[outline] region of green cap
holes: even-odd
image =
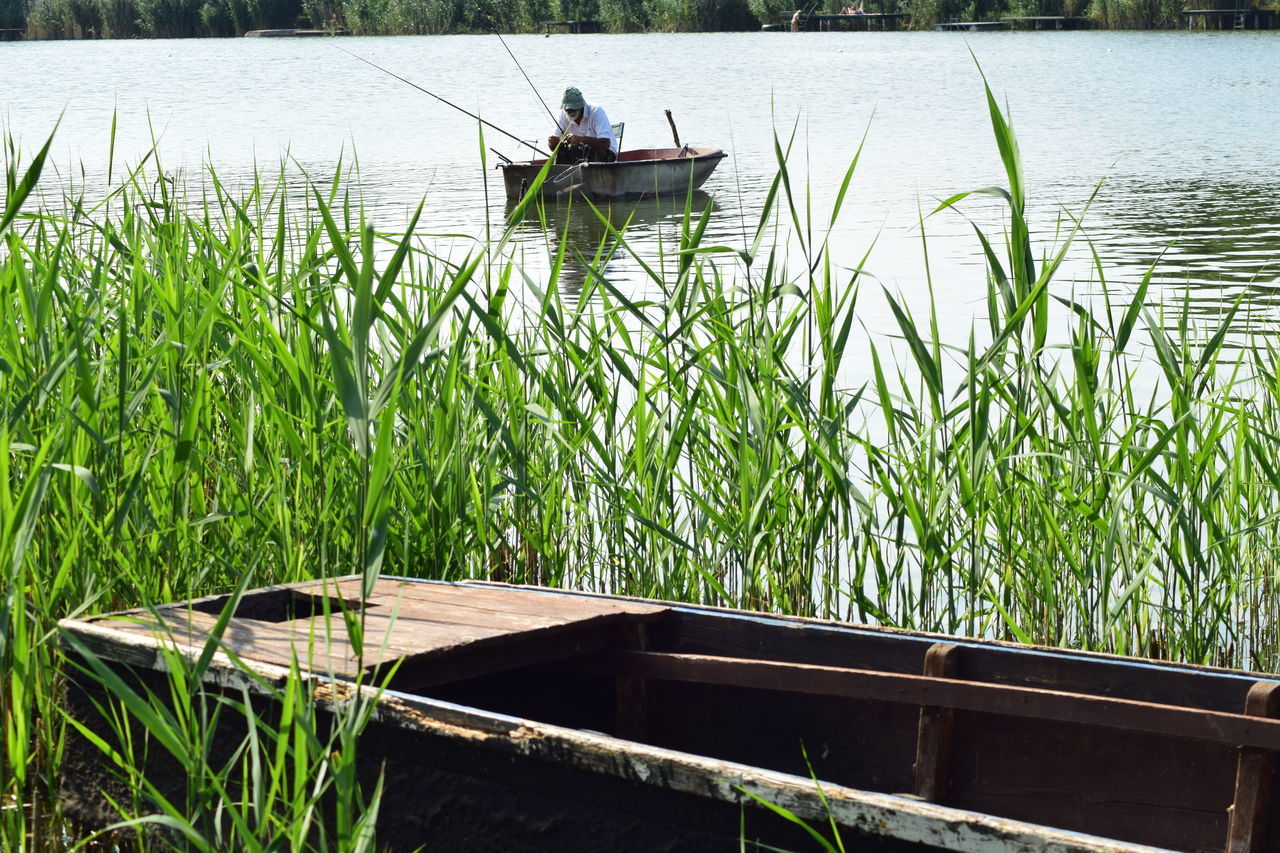
[[[574,87],[570,87],[565,90],[562,100],[562,108],[566,110],[575,109],[585,109],[586,103],[582,94],[578,88]]]

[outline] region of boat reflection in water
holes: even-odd
[[[561,293],[577,298],[592,276],[599,276],[607,283],[619,283],[623,278],[634,279],[637,265],[628,251],[620,248],[611,230],[622,233],[631,252],[639,254],[651,265],[658,263],[661,243],[670,252],[678,246],[687,200],[692,217],[696,218],[710,206],[714,211],[714,200],[707,192],[695,190],[687,194],[622,200],[608,200],[590,204],[581,199],[558,202],[540,200],[526,207],[516,224],[522,243],[531,244],[535,235],[542,234],[547,250],[547,271],[551,266],[555,255],[563,242],[564,258],[559,277]],[[520,201],[508,199],[506,209],[508,219],[517,211]],[[539,269],[526,257],[526,270],[532,275]]]

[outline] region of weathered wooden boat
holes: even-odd
[[[554,197],[578,194],[594,199],[633,198],[681,193],[700,188],[726,154],[719,148],[685,146],[677,148],[624,150],[613,163],[586,163],[563,166],[552,164],[540,189],[542,196]],[[546,159],[501,163],[507,198],[521,199],[534,184],[546,163]]]
[[[635,599],[478,583],[455,584],[382,578],[362,601],[358,578],[256,590],[242,596],[221,641],[241,662],[218,656],[204,677],[211,690],[255,690],[288,677],[295,655],[320,686],[379,695],[380,710],[360,744],[365,773],[386,773],[378,843],[394,850],[738,850],[740,839],[787,849],[812,849],[812,838],[758,801],[773,802],[828,834],[837,827],[847,850],[908,851],[1244,851],[1280,850],[1280,819],[1272,784],[1280,741],[1280,679],[1248,673]],[[143,682],[163,685],[161,646],[169,645],[194,658],[214,628],[227,599],[212,599],[61,623],[68,644]],[[103,796],[126,796],[93,745],[73,735],[64,754],[63,807],[71,816],[94,824],[112,820]],[[91,729],[105,731],[95,704],[105,698],[96,679],[73,675],[65,697],[70,714]],[[365,620],[365,657],[355,655],[337,611],[345,607]],[[183,785],[183,775],[158,771],[148,779],[159,787]]]

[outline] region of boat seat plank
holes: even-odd
[[[1225,712],[1238,712],[1256,678],[1237,672],[1181,664],[991,642],[956,641],[962,652],[957,677],[966,680],[1089,694]],[[654,650],[877,670],[909,674],[920,673],[927,650],[939,637],[889,629],[868,628],[811,620],[786,620],[740,614],[720,614],[682,607],[653,629]]]
[[[622,677],[665,679],[926,706],[1103,727],[1238,746],[1280,751],[1280,720],[1090,695],[935,677],[833,667],[694,655],[633,651],[609,651],[580,663],[586,671],[612,673]]]

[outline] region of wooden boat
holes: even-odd
[[[566,166],[552,165],[541,187],[541,195],[548,197],[559,197],[577,193],[593,199],[633,198],[680,193],[699,189],[726,155],[720,148],[684,146],[679,148],[651,149],[638,149],[621,152],[617,161],[610,163],[585,163]],[[501,164],[507,198],[521,199],[535,182],[546,163],[546,159]]]
[[[297,655],[317,681],[379,697],[380,709],[360,745],[366,774],[386,773],[378,842],[392,850],[738,850],[739,838],[786,849],[813,849],[809,835],[758,801],[773,802],[828,835],[838,828],[845,850],[908,851],[1230,851],[1280,850],[1280,819],[1272,784],[1280,738],[1280,679],[1240,672],[617,597],[478,583],[458,584],[382,578],[363,601],[358,578],[255,590],[242,597],[221,640],[242,662],[218,656],[204,677],[211,690],[255,691],[289,676],[289,662]],[[74,654],[93,654],[139,682],[164,685],[158,648],[169,643],[194,658],[213,629],[227,599],[212,599],[61,623]],[[72,817],[97,825],[114,819],[101,797],[129,800],[95,746],[73,734],[64,749],[63,809]],[[102,686],[73,670],[65,696],[69,714],[101,733]],[[336,610],[363,611],[366,657],[356,658]],[[158,764],[148,780],[180,801],[185,777]],[[382,694],[370,687],[398,662]]]

